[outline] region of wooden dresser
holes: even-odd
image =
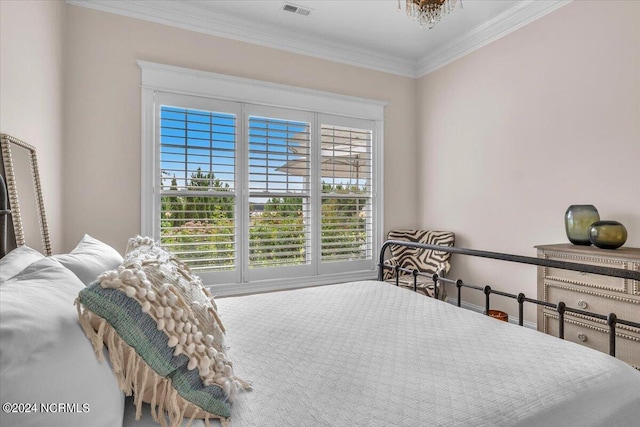
[[[586,310],[604,315],[613,312],[620,318],[640,323],[640,282],[631,280],[545,267],[539,267],[537,285],[538,299],[553,303],[563,302],[569,307]],[[640,271],[640,249],[623,247],[615,250],[606,250],[591,246],[581,246],[570,244],[537,245],[538,258],[542,258]],[[606,322],[582,316],[565,313],[565,339],[608,353],[608,327]],[[640,330],[618,325],[616,336],[616,356],[640,370]],[[538,306],[537,322],[539,331],[558,336],[558,316],[554,310]]]

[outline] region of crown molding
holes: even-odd
[[[101,0],[66,0],[67,4],[78,6],[144,20],[211,35],[328,60],[407,77],[416,78],[426,75],[557,9],[573,0],[523,0],[497,17],[461,36],[450,41],[440,48],[417,61],[401,56],[382,53],[378,51],[353,45],[348,45],[339,40],[309,36],[220,13],[214,13],[193,3],[155,0],[131,0],[123,1]]]
[[[457,38],[453,39],[428,55],[420,59],[418,63],[417,77],[421,77],[430,73],[516,30],[569,3],[574,0],[556,0],[540,1],[526,0],[519,3],[492,19]]]
[[[310,36],[270,26],[221,13],[214,13],[193,3],[182,2],[177,5],[173,1],[141,0],[113,1],[109,0],[66,0],[67,4],[78,6],[172,26],[206,34],[319,58],[398,75],[415,78],[417,64],[415,60],[387,54],[374,50],[352,45],[348,45],[341,41]]]

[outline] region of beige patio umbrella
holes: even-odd
[[[329,129],[326,133],[324,127],[321,136],[321,178],[330,180],[332,185],[343,185],[360,187],[360,179],[368,179],[371,169],[370,132],[367,133]],[[308,155],[309,147],[302,145],[297,147],[288,147],[290,153],[299,157],[286,162],[274,170],[291,175],[305,176],[309,174],[310,163]],[[357,200],[356,210],[360,211],[359,198]],[[341,182],[346,178],[348,182]]]
[[[368,177],[371,169],[370,140],[370,133],[330,129],[326,131],[323,127],[321,138],[321,176],[332,180],[345,178],[358,185],[360,180]],[[288,147],[291,154],[298,157],[287,161],[281,166],[274,170],[292,175],[305,176],[309,174],[309,146],[302,145]]]

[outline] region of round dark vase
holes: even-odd
[[[590,242],[596,246],[603,249],[616,249],[622,246],[627,241],[627,231],[624,225],[616,221],[606,220],[601,221],[597,221],[590,226],[589,233]]]
[[[570,205],[566,211],[565,216],[565,228],[567,236],[570,242],[577,245],[590,245],[591,243],[589,235],[591,225],[601,219],[595,206],[591,205]]]

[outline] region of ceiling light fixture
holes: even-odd
[[[433,28],[435,24],[439,22],[443,15],[447,14],[455,8],[456,3],[460,2],[460,7],[462,10],[462,0],[406,0],[405,6],[407,15],[419,23],[421,27]],[[401,1],[398,0],[398,11],[401,11]]]

